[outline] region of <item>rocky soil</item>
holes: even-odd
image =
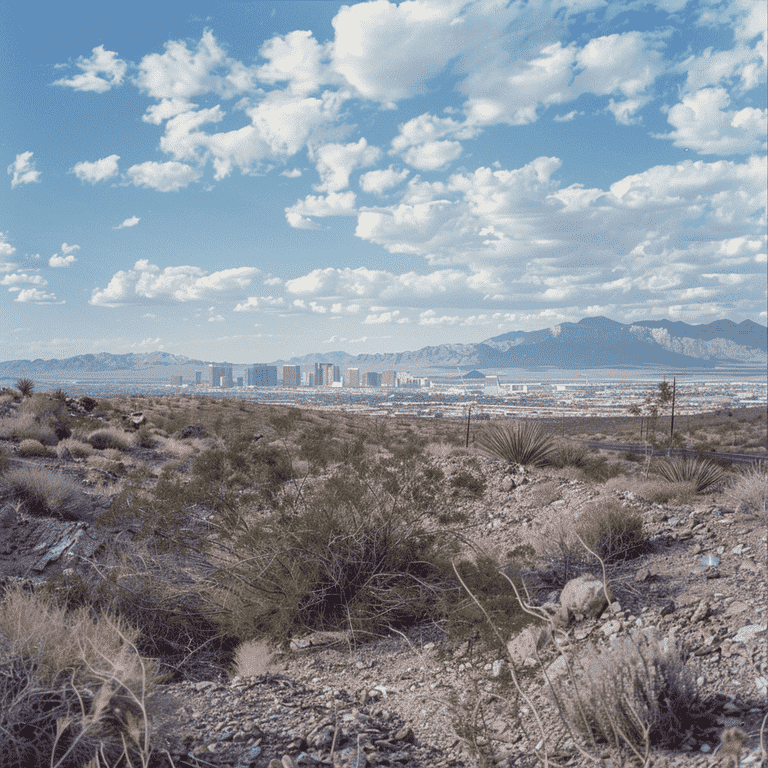
[[[550,645],[541,649],[542,665],[522,664],[521,681],[528,699],[515,717],[515,696],[502,647],[490,647],[475,637],[450,640],[441,626],[425,624],[405,634],[356,639],[340,632],[295,639],[290,651],[271,658],[257,655],[241,677],[212,670],[207,679],[159,686],[156,745],[168,752],[176,766],[228,766],[266,768],[297,765],[394,766],[417,768],[482,765],[472,742],[475,737],[497,766],[535,765],[534,749],[542,737],[534,719],[534,708],[540,714],[547,745],[560,765],[586,765],[557,717],[544,682],[541,665],[551,671],[560,652]],[[656,764],[673,767],[713,765],[722,730],[736,724],[747,733],[741,765],[761,765],[760,728],[768,709],[768,596],[766,592],[766,519],[729,508],[703,496],[695,507],[669,508],[649,503],[620,488],[612,492],[628,510],[640,511],[652,547],[649,553],[610,569],[609,579],[615,602],[598,618],[573,617],[567,628],[567,653],[574,654],[587,643],[607,644],[636,627],[655,628],[661,636],[674,636],[688,654],[687,662],[708,699],[708,718],[692,723],[688,737],[677,751],[656,753]],[[462,533],[472,545],[500,557],[526,541],[539,522],[578,509],[596,495],[599,486],[541,470],[531,473],[488,460],[453,457],[435,460],[448,477],[465,469],[485,477],[488,485],[482,498],[458,494],[451,502],[455,510],[467,513]],[[531,604],[559,601],[561,592],[542,573],[530,574]],[[25,556],[23,539],[10,537],[7,525],[0,563],[8,580],[20,575],[7,566]],[[69,460],[50,465],[76,474],[78,462]],[[45,565],[67,567],[65,550]],[[106,497],[93,497],[94,510],[104,507]]]

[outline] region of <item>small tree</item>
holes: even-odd
[[[633,415],[639,415],[644,417],[646,425],[646,439],[648,439],[649,428],[652,436],[655,434],[656,421],[659,415],[673,400],[673,390],[670,383],[665,380],[658,384],[656,388],[647,394],[643,402],[639,405],[634,405],[629,408],[629,413]],[[642,421],[641,423],[641,440],[642,438]]]
[[[21,378],[16,382],[16,387],[20,394],[24,397],[31,397],[34,391],[34,383],[31,379],[25,378]]]

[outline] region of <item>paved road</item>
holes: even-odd
[[[768,453],[758,454],[747,454],[724,452],[708,452],[701,455],[708,458],[726,460],[738,465],[747,465],[759,461],[768,461]],[[648,446],[637,444],[617,443],[590,441],[582,441],[585,445],[603,450],[621,452],[630,452],[644,456]],[[652,449],[652,456],[680,456],[687,455],[692,456],[697,454],[693,450],[671,449]]]

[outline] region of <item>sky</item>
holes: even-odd
[[[0,1],[0,227],[0,359],[64,358],[80,354],[164,351],[204,360],[251,364],[340,349],[353,354],[412,350],[444,343],[471,343],[514,330],[532,331],[601,314],[623,323],[663,318],[697,324],[722,318],[766,324],[766,7],[764,0],[408,0],[404,2],[166,2],[38,4]]]

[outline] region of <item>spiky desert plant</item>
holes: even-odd
[[[539,426],[531,422],[524,423],[512,426],[491,425],[478,436],[476,442],[482,450],[493,456],[509,463],[538,466],[544,463],[548,457],[555,449],[555,442],[541,430]]]
[[[723,468],[705,458],[684,456],[686,457],[664,458],[657,463],[653,471],[670,482],[676,483],[683,482],[691,482],[695,484],[697,494],[701,493],[714,487],[723,482],[727,474]]]
[[[16,383],[16,387],[18,391],[24,398],[31,397],[34,391],[34,383],[31,379],[27,378],[20,378]]]

